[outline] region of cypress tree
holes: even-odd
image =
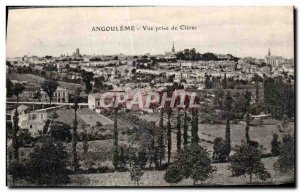
[[[171,133],[171,124],[170,120],[172,113],[171,108],[167,113],[168,118],[167,123],[167,149],[168,157],[167,155],[168,160],[168,164],[170,163],[171,155],[172,142]]]
[[[199,140],[198,131],[198,113],[195,109],[192,113],[193,114],[192,121],[191,135],[192,139],[191,137],[191,143],[194,144],[198,144]]]
[[[157,136],[158,140],[157,144],[158,142],[158,153],[159,165],[161,168],[162,164],[162,160],[164,160],[165,156],[165,149],[164,134],[163,117],[164,111],[165,110],[161,109],[160,117],[159,128],[158,134]]]
[[[117,108],[115,108],[114,111],[115,115],[114,113],[114,122],[113,139],[113,164],[116,171],[118,169],[119,161],[118,143],[118,137],[117,120]]]
[[[177,150],[178,152],[181,148],[181,119],[180,112],[178,109],[177,124]]]
[[[230,94],[230,92],[227,92],[225,103],[225,107],[223,108],[225,108],[226,118],[226,124],[225,135],[225,139],[226,151],[227,157],[228,159],[231,149],[231,138],[230,121],[230,117],[232,106],[232,98]]]
[[[184,141],[183,142],[184,146],[187,146],[188,142],[188,124],[187,120],[188,122],[187,113],[186,111],[184,114],[184,125],[183,126],[184,130],[183,135],[183,139]]]

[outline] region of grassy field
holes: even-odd
[[[34,90],[40,88],[42,83],[43,83],[44,79],[45,78],[36,75],[30,74],[25,74],[13,73],[8,75],[10,76],[6,77],[12,80],[25,81],[27,81],[28,84],[26,86],[27,90]],[[69,83],[61,81],[58,81],[60,87],[65,87],[70,90],[76,90],[76,88],[82,88],[80,89],[84,90],[84,88],[81,84]]]
[[[129,172],[113,172],[115,173],[92,174],[88,174],[70,175],[72,182],[71,186],[83,185],[84,186],[135,186],[134,182],[130,180]],[[249,184],[249,176],[243,177],[232,177],[231,172],[228,168],[229,163],[216,163],[218,164],[213,164],[217,169],[212,178],[208,180],[201,185],[208,185],[212,186],[217,185],[242,185]],[[254,183],[260,182],[261,185],[279,184],[291,182],[294,180],[293,174],[280,174],[274,171],[273,164],[277,158],[275,157],[272,157],[263,159],[264,164],[270,173],[272,177],[265,182],[261,182],[254,177],[253,180]],[[144,171],[144,175],[142,177],[140,182],[140,186],[171,186],[163,180],[165,171]],[[178,183],[173,186],[189,186],[193,185],[193,181],[190,179],[186,179]]]

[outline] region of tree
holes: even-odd
[[[87,93],[87,94],[92,91],[92,87],[91,80],[92,80],[94,76],[93,72],[87,72],[84,70],[82,70],[81,73],[82,79],[85,85],[85,93]]]
[[[258,103],[260,98],[259,97],[259,83],[262,82],[263,82],[263,78],[256,74],[255,74],[252,79],[253,82],[254,80],[256,87],[256,91],[255,102]]]
[[[199,140],[198,131],[198,112],[195,110],[193,110],[192,113],[191,129],[191,143],[198,144]]]
[[[33,99],[39,101],[39,98],[40,100],[42,96],[40,90],[38,90],[34,92],[33,95]],[[33,111],[34,109],[34,102],[33,104]]]
[[[227,77],[225,72],[223,82],[223,89],[227,89]]]
[[[171,184],[171,186],[175,183],[176,183],[180,182],[183,178],[183,176],[184,175],[180,174],[180,167],[176,164],[169,166],[167,170],[164,175],[164,180],[169,183]]]
[[[15,180],[21,178],[23,178],[25,175],[26,169],[24,165],[17,160],[11,160],[13,161],[9,162],[8,169],[7,168],[8,174],[12,176],[12,181],[11,185],[9,183],[9,187],[10,186],[15,186]]]
[[[231,164],[229,167],[234,177],[239,177],[245,175],[249,175],[250,177],[250,183],[252,183],[252,178],[254,174],[257,178],[258,178],[263,181],[271,177],[270,174],[265,167],[261,160],[262,156],[262,153],[259,147],[255,146],[243,141],[241,145],[236,147],[234,155],[233,154],[231,158],[232,160]]]
[[[294,137],[290,135],[288,135],[283,137],[283,142],[280,148],[280,153],[278,157],[278,159],[274,164],[274,166],[275,170],[276,170],[283,173],[291,171],[294,171],[295,167],[295,144]]]
[[[28,162],[25,164],[28,169],[28,173],[27,171],[26,179],[33,184],[39,185],[43,185],[54,186],[58,184],[64,184],[70,182],[70,180],[68,176],[67,163],[68,158],[67,153],[64,148],[61,142],[56,142],[52,139],[46,137],[42,142],[42,146],[36,146],[30,154]]]
[[[88,140],[88,136],[86,131],[84,131],[83,134],[83,151],[85,155],[88,151],[89,147]]]
[[[67,124],[60,122],[54,122],[50,124],[50,129],[49,133],[52,138],[56,141],[66,142],[70,141],[72,136],[70,131],[71,127]]]
[[[117,108],[114,108],[114,121],[113,138],[113,163],[115,170],[118,170],[119,159],[118,138],[118,134],[117,117],[118,113],[117,112]]]
[[[13,158],[14,160],[18,160],[19,158],[19,150],[18,137],[17,135],[19,131],[19,125],[18,127],[19,119],[19,114],[16,106],[16,110],[15,108],[12,113],[13,113],[13,125],[12,138],[12,142]]]
[[[136,186],[139,186],[139,182],[142,176],[143,175],[141,162],[139,157],[138,156],[137,150],[131,147],[129,147],[128,158],[129,165],[130,167],[129,169],[131,180],[134,181]]]
[[[73,154],[72,163],[73,171],[76,173],[78,171],[79,167],[77,153],[77,148],[76,150],[77,145],[77,141],[78,137],[77,130],[78,123],[77,118],[77,111],[79,107],[78,102],[79,104],[80,96],[81,89],[76,89],[75,94],[74,103],[72,107],[74,110],[74,118],[72,130],[72,156]]]
[[[246,105],[246,111],[245,120],[246,124],[245,133],[246,140],[247,142],[250,141],[249,128],[250,130],[250,123],[251,119],[250,114],[250,108],[251,96],[251,92],[247,90],[245,95]]]
[[[212,157],[214,161],[219,162],[225,162],[228,155],[228,153],[226,149],[226,147],[227,147],[224,139],[220,137],[216,137],[218,138],[215,138],[213,148],[214,149],[213,153],[213,157]]]
[[[227,92],[226,98],[225,100],[224,107],[226,115],[226,121],[225,138],[225,146],[226,146],[225,150],[227,158],[229,158],[230,153],[231,149],[231,137],[230,122],[232,106],[232,102],[233,100],[230,94],[230,92]]]
[[[157,135],[158,141],[157,140],[158,145],[157,148],[158,154],[159,164],[160,168],[162,166],[162,162],[165,158],[165,143],[164,130],[163,119],[164,109],[161,109],[160,116],[159,126],[158,137]]]
[[[59,117],[56,111],[53,111],[53,112],[49,114],[48,118],[52,120],[52,123],[54,121]]]
[[[168,164],[170,163],[171,155],[172,145],[171,130],[171,124],[170,120],[172,113],[171,109],[167,111],[167,118],[168,116],[167,125],[167,150],[168,156],[167,154]]]
[[[125,170],[126,166],[126,162],[125,158],[124,149],[123,147],[120,147],[119,162],[119,170]]]
[[[104,87],[103,82],[103,81],[106,79],[102,76],[98,77],[95,77],[94,80],[95,84],[94,84],[96,88],[98,88],[99,89]]]
[[[13,87],[13,94],[16,96],[17,100],[17,106],[19,101],[19,96],[25,89],[25,88],[22,84],[18,83],[16,83]]]
[[[6,97],[12,97],[14,93],[14,86],[13,88],[14,85],[11,80],[7,78],[6,81],[6,88],[7,92],[6,93]]]
[[[50,79],[48,79],[44,81],[41,87],[42,87],[43,91],[46,92],[49,98],[49,100],[50,104],[51,104],[54,93],[56,90],[58,86],[58,85],[57,81]]]
[[[177,151],[181,150],[181,117],[180,112],[178,109],[177,122]]]
[[[185,112],[184,115],[184,121],[183,130],[184,128],[183,137],[183,142],[184,146],[187,146],[188,142],[188,121],[187,112]]]
[[[280,147],[281,143],[282,142],[278,141],[278,136],[275,132],[273,135],[273,138],[271,142],[271,151],[272,155],[277,156],[280,154]]]
[[[216,170],[216,168],[211,165],[211,161],[209,153],[207,150],[203,148],[200,145],[193,143],[189,146],[185,147],[183,151],[181,152],[180,153],[175,163],[179,168],[181,171],[177,174],[182,174],[183,179],[184,178],[189,178],[193,179],[194,186],[198,181],[203,182],[209,178],[213,176],[212,175]]]

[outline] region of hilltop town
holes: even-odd
[[[86,55],[78,48],[71,54],[56,56],[47,55],[42,57],[28,55],[6,59],[6,79],[7,96],[6,107],[7,157],[8,168],[17,159],[21,162],[29,162],[38,154],[42,152],[44,141],[50,138],[52,139],[48,146],[59,141],[67,155],[64,167],[67,179],[64,185],[79,186],[144,186],[193,185],[197,184],[212,185],[242,185],[252,183],[264,185],[294,183],[294,167],[288,168],[289,172],[280,173],[272,166],[279,162],[280,154],[273,144],[287,145],[294,138],[295,98],[295,74],[294,59],[273,55],[270,49],[266,51],[266,58],[240,57],[229,54],[201,53],[194,48],[181,50],[176,50],[174,42],[170,50],[160,55],[152,55],[148,53],[141,55]],[[150,92],[167,93],[179,93],[184,91],[196,93],[198,110],[160,106],[158,102],[149,107],[142,107],[138,104],[128,107],[128,104],[111,107],[101,107],[101,96],[107,93],[128,95],[127,102],[132,102],[136,93],[140,93],[143,105],[147,100],[147,96]],[[180,152],[186,147],[196,143],[203,147],[214,168],[209,171],[210,178],[199,179],[192,177],[177,178],[168,166],[180,166]],[[234,176],[227,168],[234,161],[235,147],[243,147],[244,142],[260,145],[260,154],[266,171],[264,177],[252,178],[252,173],[245,177]],[[49,185],[62,185],[58,182],[26,175],[16,175],[10,170],[8,179],[9,185],[23,186],[44,184]],[[115,101],[116,97],[109,97],[106,103]],[[218,151],[218,146],[225,147]],[[231,146],[228,152],[227,143]],[[32,169],[38,175],[36,168]]]

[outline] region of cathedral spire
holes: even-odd
[[[175,52],[174,42],[173,41],[172,52]]]

